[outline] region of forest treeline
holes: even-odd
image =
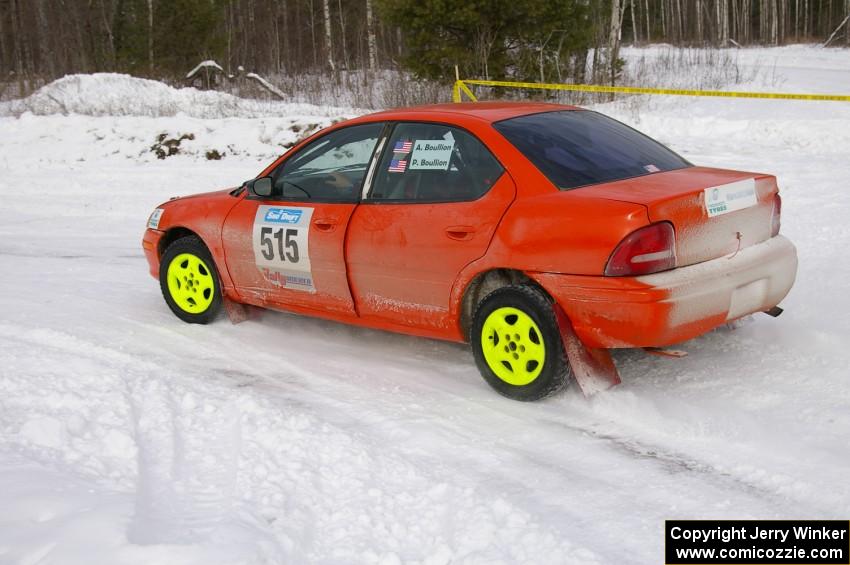
[[[229,75],[242,71],[273,75],[388,68],[408,70],[421,77],[445,81],[453,79],[456,64],[464,77],[501,78],[509,76],[529,80],[602,80],[617,81],[620,43],[666,42],[676,45],[774,45],[806,41],[829,42],[834,45],[850,45],[850,0],[224,0],[0,0],[0,81],[49,80],[69,73],[111,71],[175,80],[204,59],[215,59]],[[593,52],[595,76],[585,77],[587,57]]]

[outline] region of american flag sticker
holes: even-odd
[[[393,159],[390,163],[388,170],[388,172],[397,172],[402,173],[406,171],[407,165],[407,160],[401,160]]]
[[[406,154],[410,152],[412,148],[412,141],[397,141],[392,152],[397,153]]]

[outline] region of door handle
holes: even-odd
[[[475,228],[468,226],[452,226],[447,228],[446,228],[445,232],[448,237],[455,240],[462,241],[466,241],[472,239],[475,232]]]
[[[320,218],[313,221],[313,225],[319,230],[328,232],[334,230],[337,224],[337,218]]]

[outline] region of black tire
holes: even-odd
[[[566,357],[560,333],[551,302],[541,290],[529,285],[518,285],[500,288],[487,295],[478,305],[474,313],[470,340],[477,367],[483,377],[491,387],[504,396],[518,401],[534,401],[542,399],[562,389],[569,383],[572,372]],[[486,360],[482,344],[482,333],[486,319],[496,310],[504,307],[515,308],[528,315],[540,330],[542,342],[545,346],[545,354],[543,366],[536,378],[527,384],[521,385],[510,384],[496,374]]]
[[[160,263],[160,274],[159,278],[161,290],[166,303],[176,316],[187,323],[208,324],[216,318],[222,307],[222,298],[219,274],[211,254],[203,242],[199,237],[193,235],[177,239],[168,246],[162,256]],[[167,277],[169,267],[175,258],[186,253],[194,255],[203,261],[209,269],[212,280],[212,301],[206,309],[199,313],[189,312],[180,307],[172,296],[169,289]]]

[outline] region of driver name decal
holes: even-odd
[[[410,160],[409,170],[448,170],[454,145],[454,139],[439,139],[437,140],[416,140],[414,144],[413,151]]]
[[[253,227],[252,242],[256,266],[266,281],[275,286],[290,289],[311,292],[315,292],[309,253],[309,231],[313,208],[262,206],[258,206]]]

